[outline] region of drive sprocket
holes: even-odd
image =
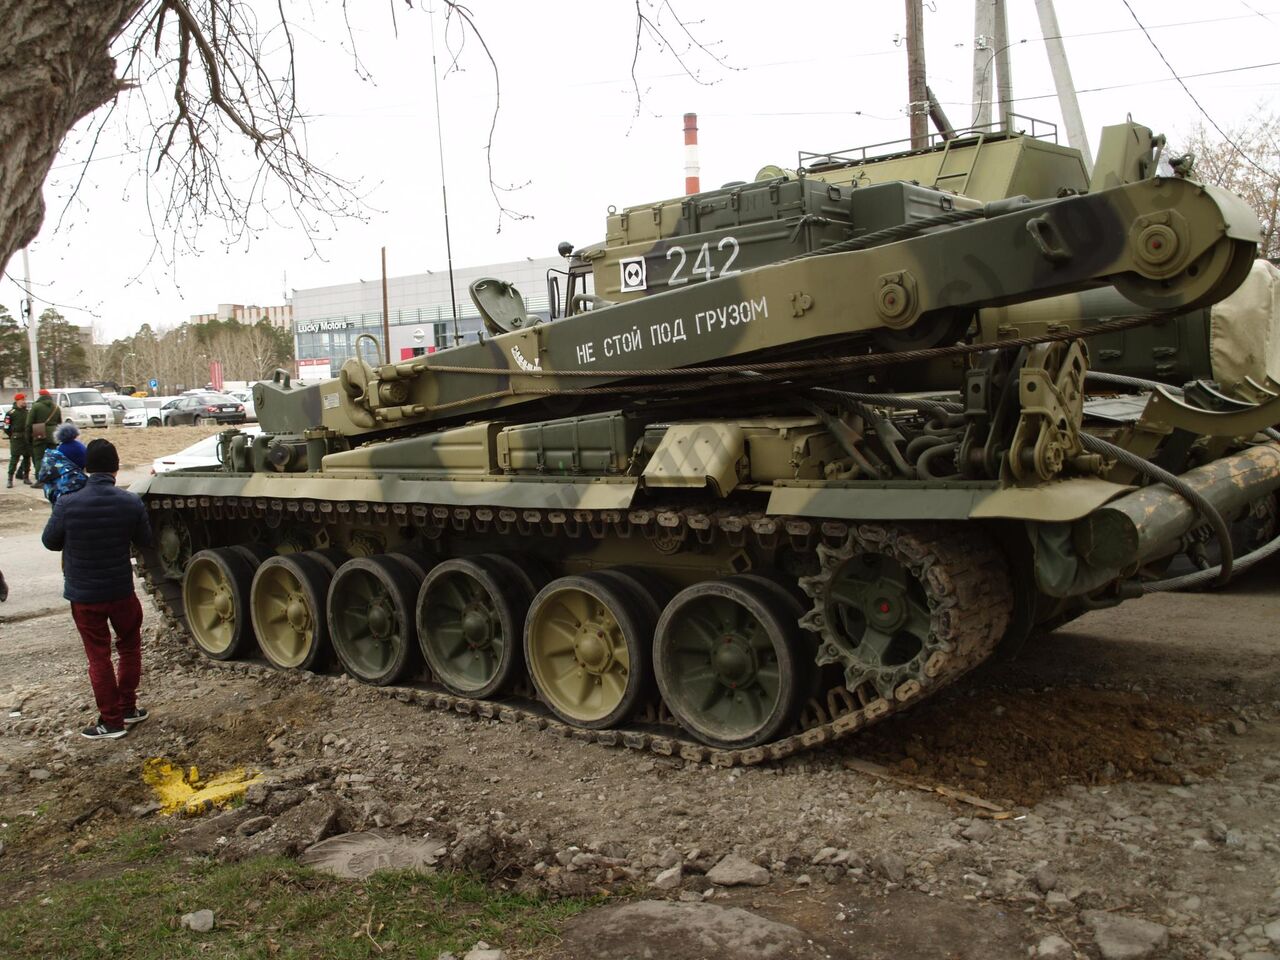
[[[953,524],[861,524],[850,528],[839,543],[818,545],[819,573],[799,579],[800,586],[815,603],[799,624],[819,637],[817,663],[841,665],[848,690],[856,694],[900,701],[943,685],[989,656],[1007,627],[1013,597],[1007,563],[994,544],[969,524],[962,532]]]

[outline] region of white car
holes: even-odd
[[[112,411],[115,425],[127,427],[145,427],[147,423],[147,411],[143,400],[136,397],[115,394],[104,396]]]
[[[252,390],[235,390],[233,391],[226,391],[227,395],[233,397],[243,405],[245,414],[247,420],[256,422],[257,420]]]
[[[215,434],[199,441],[176,453],[154,459],[150,474],[155,475],[168,472],[172,470],[197,467],[216,468],[220,466],[217,453],[219,435]],[[259,427],[251,425],[241,428],[244,433],[254,435],[260,432]]]
[[[112,411],[104,396],[96,389],[79,388],[51,391],[55,402],[61,410],[63,422],[71,422],[80,427],[107,428],[113,421]]]
[[[160,396],[143,398],[143,402],[146,410],[146,425],[150,427],[158,427],[163,425],[162,409],[169,404],[181,398],[170,396]]]

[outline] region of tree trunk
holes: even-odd
[[[111,99],[125,87],[117,78],[115,60],[108,54],[112,43],[135,13],[150,0],[0,0],[0,24],[4,24],[5,42],[0,45],[0,266],[7,265],[12,255],[35,239],[45,215],[42,187],[61,144],[75,123]]]

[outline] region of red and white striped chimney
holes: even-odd
[[[687,195],[700,192],[700,172],[698,156],[698,142],[697,138],[698,130],[696,113],[685,113],[684,118],[685,169],[685,190]]]

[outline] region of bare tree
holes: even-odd
[[[1261,224],[1263,239],[1259,249],[1259,257],[1280,258],[1280,115],[1260,112],[1249,125],[1226,131],[1225,139],[1216,131],[1199,124],[1180,145],[1181,151],[1193,154],[1195,158],[1191,175],[1194,179],[1226,188],[1242,197],[1254,210]]]
[[[265,209],[274,217],[281,204],[310,229],[318,218],[360,213],[355,184],[311,163],[306,149],[305,120],[297,98],[294,37],[300,23],[317,15],[315,7],[300,0],[279,0],[274,4],[244,0],[0,0],[6,42],[0,46],[0,267],[36,236],[46,213],[41,189],[58,149],[77,122],[107,104],[114,110],[124,97],[141,102],[146,125],[132,140],[145,146],[148,198],[157,238],[189,239],[207,218],[229,223],[233,240],[243,235],[249,211]],[[690,58],[702,54],[721,61],[693,36],[693,24],[678,17],[670,0],[635,0],[634,49],[637,57],[646,39],[677,61],[689,76],[702,82]],[[446,15],[446,43],[455,66],[471,36],[496,80],[487,154],[491,156],[500,98],[497,63],[479,29],[476,14],[456,0],[440,0]],[[246,178],[228,171],[229,154],[245,154],[253,172]],[[395,30],[396,9],[414,10],[413,0],[390,0],[388,27]],[[500,215],[519,216],[504,208],[489,164]],[[89,133],[95,145],[106,116]],[[357,55],[354,69],[365,71]]]

